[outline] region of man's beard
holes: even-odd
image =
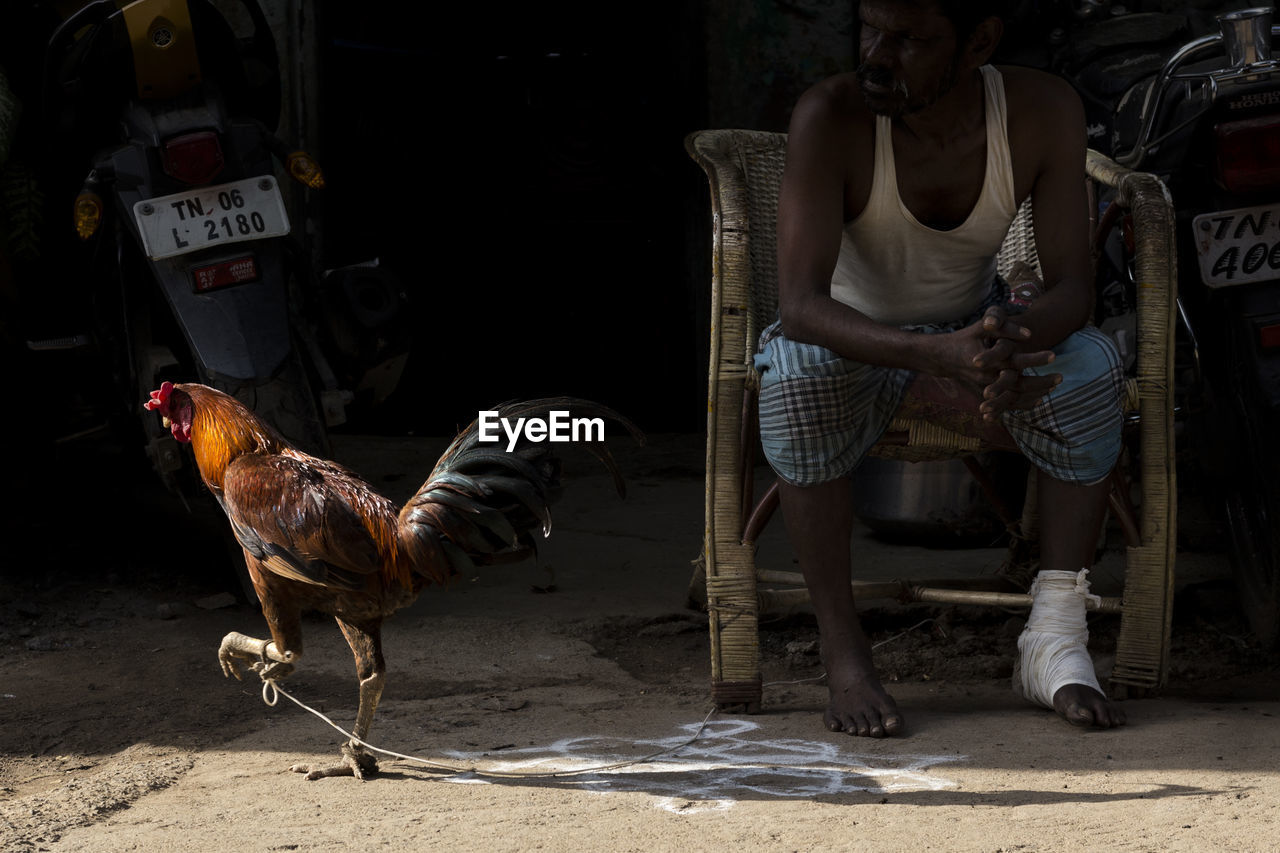
[[[921,111],[931,106],[943,97],[954,87],[958,72],[958,62],[953,61],[934,91],[913,101],[905,80],[897,79],[885,68],[862,63],[855,72],[860,83],[869,83],[885,91],[870,92],[863,86],[861,91],[869,109],[876,114],[895,118]]]

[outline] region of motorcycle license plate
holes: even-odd
[[[1217,288],[1251,283],[1280,277],[1280,203],[1208,213],[1195,217],[1192,224],[1202,279],[1207,286]]]
[[[172,257],[212,247],[289,234],[290,226],[281,195],[274,176],[263,176],[135,202],[133,210],[147,254],[153,259]]]

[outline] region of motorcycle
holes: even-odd
[[[238,0],[249,34],[237,37],[229,21],[208,0],[137,0],[122,7],[113,0],[94,0],[68,17],[51,35],[45,52],[44,111],[47,137],[59,163],[92,148],[91,167],[74,197],[74,228],[82,245],[67,250],[94,278],[92,333],[33,342],[33,348],[53,349],[93,345],[107,362],[121,398],[135,404],[164,378],[201,381],[239,397],[300,445],[321,453],[327,448],[327,427],[341,422],[346,397],[333,381],[317,395],[312,377],[332,376],[314,336],[318,323],[310,317],[316,281],[290,221],[276,167],[312,190],[323,188],[323,174],[309,154],[289,149],[273,134],[279,115],[278,56],[266,18],[254,0]],[[145,433],[147,456],[168,487],[187,494],[193,490],[191,466],[156,420],[129,406]]]
[[[1280,255],[1280,62],[1272,56],[1274,9],[1259,7],[1216,15],[1218,30],[1181,43],[1161,60],[1156,71],[1124,87],[1105,126],[1111,157],[1129,168],[1154,173],[1165,181],[1175,206],[1178,262],[1178,316],[1176,412],[1185,454],[1215,496],[1228,537],[1242,608],[1256,637],[1266,648],[1280,644],[1280,444]],[[1119,319],[1136,298],[1135,284],[1123,258],[1123,229],[1114,229],[1107,251],[1116,276],[1099,296],[1121,305],[1102,314]],[[1117,55],[1116,65],[1150,66],[1150,43]],[[1095,87],[1093,104],[1109,103]]]
[[[108,421],[143,441],[152,469],[195,515],[223,528],[191,459],[141,402],[163,380],[203,382],[238,397],[296,444],[313,453],[328,455],[328,430],[344,422],[361,384],[379,401],[395,387],[406,354],[404,295],[393,275],[376,264],[359,264],[318,275],[284,201],[290,180],[312,192],[324,186],[323,174],[311,155],[285,145],[276,135],[280,112],[279,59],[268,21],[255,0],[133,0],[92,0],[62,20],[47,40],[43,73],[44,194],[62,205],[73,198],[73,232],[60,217],[40,262],[63,287],[43,290],[51,303],[35,313],[76,327],[28,338],[29,349],[56,359],[65,351],[88,353],[81,361],[107,377],[74,385],[111,388]],[[66,163],[88,164],[73,173]]]

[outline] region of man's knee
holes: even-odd
[[[761,376],[759,404],[760,438],[765,457],[780,479],[793,486],[807,487],[825,484],[849,474],[890,421],[909,378],[909,373],[855,363],[819,346],[794,342],[778,334],[767,339],[754,363]]]
[[[1054,349],[1055,359],[1046,367],[1039,369],[1044,373],[1060,373],[1063,377],[1063,383],[1054,392],[1061,393],[1077,387],[1096,385],[1110,388],[1115,397],[1116,406],[1121,406],[1123,391],[1123,368],[1119,353],[1112,338],[1095,327],[1089,326],[1075,332]]]
[[[815,487],[839,478],[856,466],[859,453],[850,436],[854,428],[844,421],[837,410],[809,405],[796,405],[796,388],[787,384],[762,391],[760,402],[760,441],[765,458],[780,480],[794,487]]]
[[[1023,452],[1037,468],[1060,480],[1083,484],[1095,483],[1105,478],[1114,467],[1122,446],[1124,376],[1118,352],[1110,337],[1093,327],[1085,327],[1054,348],[1055,361],[1035,372],[1062,374],[1062,381],[1039,405],[1027,412],[1011,413],[1004,421]]]

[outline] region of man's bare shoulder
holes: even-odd
[[[1000,70],[1004,79],[1006,96],[1008,140],[1013,162],[1015,189],[1018,198],[1025,198],[1043,175],[1065,169],[1082,170],[1087,134],[1084,110],[1080,97],[1067,81],[1050,73],[1024,67],[1002,66]]]
[[[1036,176],[1057,163],[1075,159],[1083,162],[1087,133],[1084,109],[1079,96],[1067,81],[1052,74],[1030,68],[1003,65],[1000,70],[1004,79],[1006,97],[1008,138],[1014,163],[1015,183],[1020,193],[1029,189]]]
[[[810,207],[814,199],[832,206],[827,212],[838,212],[842,203],[846,214],[851,209],[861,209],[849,199],[864,199],[870,186],[864,164],[870,162],[870,152],[874,152],[875,123],[863,97],[855,74],[840,74],[813,85],[799,99],[790,119],[786,164],[783,180],[783,206],[791,210]]]
[[[858,87],[857,76],[852,73],[844,73],[827,78],[813,85],[801,95],[793,111],[790,132],[850,133],[860,126],[870,126],[873,118]]]
[[[1010,119],[1021,121],[1025,118],[1031,118],[1034,126],[1049,128],[1062,128],[1064,123],[1083,119],[1083,110],[1079,95],[1066,80],[1056,75],[1033,68],[1017,66],[999,66],[1003,78]]]

